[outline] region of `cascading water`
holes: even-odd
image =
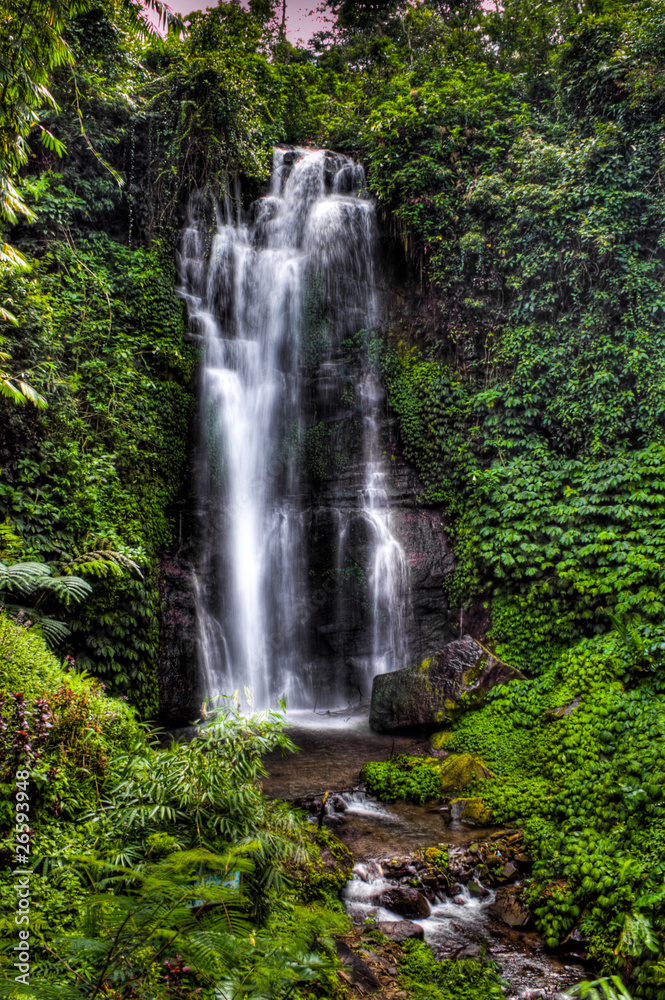
[[[201,378],[202,438],[199,483],[202,546],[197,582],[200,653],[209,694],[248,690],[254,707],[265,707],[285,695],[291,707],[336,707],[356,692],[366,697],[373,674],[405,665],[408,652],[404,629],[409,610],[409,573],[403,549],[391,530],[387,475],[380,448],[381,388],[367,354],[354,371],[347,347],[379,327],[381,316],[375,269],[376,245],[374,207],[364,193],[363,169],[348,158],[322,150],[275,150],[270,194],[253,204],[248,219],[233,215],[229,198],[217,213],[216,230],[208,247],[204,206],[195,207],[182,243],[180,293],[187,302],[192,330],[204,342],[205,356]],[[357,469],[345,472],[336,412],[344,405],[353,413],[348,424],[360,428]],[[322,455],[340,472],[333,510],[324,509],[315,484],[330,474]],[[330,566],[317,565],[311,540],[332,532]],[[344,630],[329,608],[357,619],[353,640],[339,636]]]

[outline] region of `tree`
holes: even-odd
[[[399,0],[352,0],[328,0],[327,7],[336,17],[338,27],[342,33],[347,35],[376,33],[382,35],[387,24],[397,12],[399,6]]]

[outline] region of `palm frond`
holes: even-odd
[[[157,15],[159,28],[172,32],[181,33],[185,31],[185,25],[181,16],[161,0],[142,0],[142,6],[149,11]],[[132,0],[123,0],[122,5],[124,11],[128,15],[133,28],[138,34],[149,35],[156,33],[153,25],[145,16],[137,3]]]

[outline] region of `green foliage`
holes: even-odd
[[[588,1000],[631,1000],[630,995],[617,975],[612,977],[601,979],[591,982],[583,982],[569,991],[567,995],[588,998]]]
[[[194,352],[185,344],[181,308],[172,291],[173,268],[160,244],[148,249],[129,249],[101,235],[72,245],[53,241],[49,254],[25,277],[12,280],[13,298],[24,325],[12,335],[15,355],[43,359],[54,367],[48,416],[36,423],[18,415],[13,419],[24,445],[5,466],[0,489],[0,506],[22,538],[22,555],[60,567],[59,587],[71,589],[82,575],[93,592],[66,621],[74,636],[69,642],[80,666],[102,677],[114,691],[128,695],[147,714],[157,709],[154,674],[157,645],[155,554],[171,540],[171,527],[164,510],[180,489],[185,464],[191,399],[189,388]],[[58,608],[46,601],[40,615]],[[43,562],[41,574],[50,572]]]
[[[327,40],[327,66],[337,49],[366,72],[348,92],[349,105],[329,121],[330,140],[359,150],[388,228],[402,244],[406,292],[426,291],[427,311],[399,311],[383,361],[384,379],[406,457],[417,466],[428,502],[440,502],[451,515],[459,566],[447,588],[454,603],[463,603],[488,590],[502,598],[495,634],[505,644],[514,628],[522,632],[507,647],[524,667],[539,670],[571,642],[605,628],[606,608],[625,614],[636,608],[658,621],[662,612],[660,505],[662,479],[663,353],[661,342],[663,301],[659,270],[665,217],[659,188],[663,92],[657,68],[665,54],[661,3],[529,5],[509,0],[493,12],[470,11],[466,26],[444,5],[388,6],[370,13],[382,24],[381,46],[372,44],[364,26],[343,13],[336,38]],[[538,637],[527,663],[529,627]],[[357,138],[348,140],[354,115]]]
[[[31,919],[32,995],[42,997],[104,995],[112,991],[119,997],[179,996],[186,989],[213,1000],[221,984],[234,996],[287,997],[297,988],[315,987],[331,994],[335,980],[334,935],[347,930],[347,917],[305,900],[295,872],[305,870],[308,860],[323,880],[310,895],[331,902],[350,872],[350,853],[328,832],[319,833],[321,851],[310,846],[309,826],[282,803],[272,803],[261,794],[264,755],[275,748],[292,749],[280,715],[244,718],[231,709],[217,712],[210,726],[189,742],[165,747],[147,741],[130,708],[104,696],[99,686],[73,675],[46,691],[46,702],[34,702],[26,712],[31,721],[46,703],[50,712],[50,726],[39,734],[33,723],[30,795],[32,838]],[[12,937],[14,925],[12,875],[0,874],[3,904],[0,931]],[[1,995],[21,996],[8,953],[0,957]],[[0,832],[13,827],[12,784],[1,786]],[[324,877],[325,852],[331,852],[341,867]],[[8,856],[12,842],[0,838],[0,851]]]
[[[470,959],[458,961],[450,959],[439,961],[435,959],[428,945],[418,941],[406,941],[403,946],[405,955],[400,962],[400,982],[415,1000],[499,1000],[504,996],[501,979],[494,963]]]
[[[218,996],[220,983],[233,997],[264,995],[268,986],[272,997],[287,997],[295,987],[331,977],[334,967],[332,932],[340,929],[340,918],[301,909],[292,909],[282,926],[256,930],[245,916],[251,902],[245,892],[224,885],[231,871],[251,872],[252,848],[238,848],[220,856],[203,850],[178,852],[139,871],[83,859],[74,866],[93,890],[86,901],[80,931],[70,932],[52,943],[38,929],[37,940],[50,960],[48,970],[29,991],[36,998],[89,997],[117,990],[125,997],[178,996],[185,987],[209,997]],[[26,993],[8,977],[0,986],[1,996],[17,996]]]
[[[642,961],[638,995],[651,998],[649,974],[654,955],[662,950],[660,938],[663,898],[661,893],[664,816],[661,793],[665,779],[659,733],[663,723],[665,704],[659,685],[646,682],[650,629],[636,624],[581,642],[566,652],[536,680],[519,681],[494,689],[483,709],[466,712],[445,745],[452,752],[480,753],[498,776],[483,783],[481,793],[496,822],[524,824],[528,848],[536,860],[529,895],[537,926],[549,947],[559,944],[578,923],[589,937],[591,954],[608,970],[622,969],[627,962]]]
[[[0,614],[0,691],[21,691],[31,697],[55,690],[64,680],[65,675],[56,656],[47,648],[42,637],[37,630],[29,628],[5,614]]]
[[[448,757],[443,761],[430,757],[414,757],[404,754],[392,757],[387,762],[370,762],[364,765],[361,776],[369,791],[384,801],[393,801],[397,799],[408,799],[420,803],[433,799],[440,799],[442,793],[455,793],[493,776],[480,759],[468,752]],[[451,743],[446,739],[446,748]]]
[[[361,772],[361,777],[370,792],[382,800],[388,802],[398,799],[408,799],[418,803],[440,798],[441,794],[441,777],[436,760],[400,755],[385,762],[370,762],[365,764]]]
[[[468,562],[483,562],[486,574],[512,592],[522,592],[521,606],[529,605],[530,618],[549,616],[552,623],[550,641],[574,638],[581,628],[601,627],[608,606],[623,615],[638,610],[659,621],[665,606],[660,584],[661,540],[659,529],[665,455],[661,444],[653,444],[647,449],[615,455],[603,460],[553,461],[550,454],[525,456],[479,475],[479,502],[467,515],[460,536],[460,548]]]

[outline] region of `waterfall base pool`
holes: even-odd
[[[374,734],[368,728],[366,717],[354,715],[318,716],[314,713],[300,713],[290,718],[294,724],[288,733],[301,752],[282,756],[275,752],[265,759],[269,774],[262,784],[267,795],[292,801],[302,797],[322,795],[327,791],[350,790],[359,785],[360,770],[367,761],[387,759],[392,753],[418,753],[427,747],[427,741],[411,737],[393,737]],[[344,813],[331,814],[326,822],[350,848],[356,861],[409,853],[422,846],[434,846],[440,843],[463,845],[471,843],[486,832],[457,823],[445,825],[439,808],[432,806],[419,806],[403,801],[391,803],[389,809],[360,793],[347,798],[349,807]]]

